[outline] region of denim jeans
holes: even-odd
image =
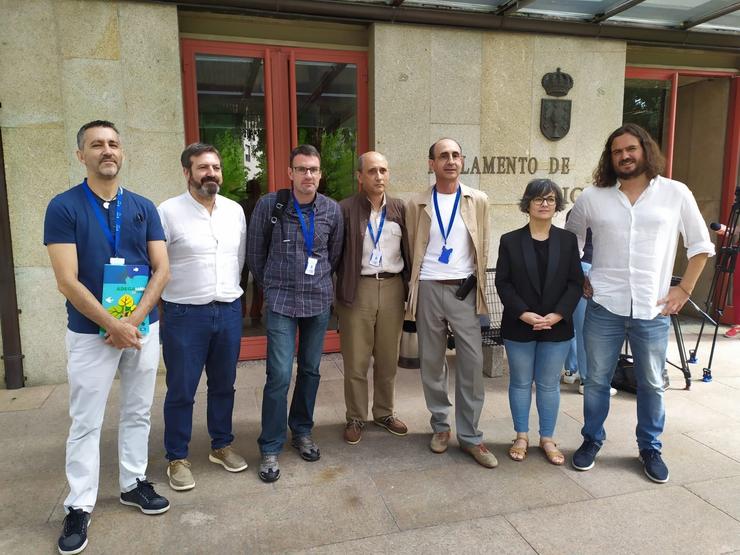
[[[649,448],[660,449],[662,445],[659,439],[664,427],[665,420],[663,371],[665,366],[670,317],[658,315],[650,321],[614,314],[590,299],[587,306],[584,330],[584,336],[588,362],[588,376],[585,383],[584,406],[584,425],[582,432],[584,438],[601,445],[606,437],[603,425],[609,412],[610,398],[610,385],[624,340],[628,339],[635,363],[635,375],[637,383],[637,422],[636,433],[639,450]]]
[[[217,449],[231,444],[234,438],[232,431],[232,417],[234,402],[234,385],[242,331],[241,300],[237,299],[230,303],[214,302],[203,305],[193,305],[163,302],[164,316],[161,328],[162,349],[166,370],[167,392],[164,405],[164,440],[167,460],[186,459],[191,436],[194,399],[204,366],[207,378],[207,423],[212,448]]]
[[[521,342],[504,340],[510,371],[509,400],[515,431],[519,433],[529,432],[529,415],[532,391],[532,383],[536,383],[536,402],[539,418],[539,433],[541,437],[553,437],[559,408],[560,395],[559,382],[560,372],[570,345],[569,341],[554,342],[542,341]]]
[[[573,372],[578,371],[581,381],[585,381],[588,372],[588,368],[583,333],[585,314],[587,303],[587,299],[582,297],[579,301],[573,314],[573,322],[575,335],[570,341],[570,347],[565,361],[564,368]]]
[[[584,382],[588,373],[588,368],[584,341],[583,332],[587,299],[583,296],[579,301],[573,314],[573,321],[575,336],[571,341],[570,348],[565,362],[564,369],[571,371],[577,371],[582,382]],[[592,266],[589,262],[581,262],[582,270],[584,275],[588,275]]]
[[[267,346],[266,377],[262,405],[262,430],[258,440],[259,447],[262,454],[278,454],[282,451],[287,435],[287,428],[289,426],[294,437],[306,436],[312,432],[314,407],[320,380],[319,366],[323,349],[323,342],[330,315],[330,309],[316,316],[297,318],[285,316],[268,309],[266,314]],[[297,376],[289,416],[287,412],[287,397],[291,379],[297,331],[299,335],[297,362]]]

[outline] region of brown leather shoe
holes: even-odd
[[[466,446],[460,446],[461,450],[471,455],[478,464],[487,468],[494,468],[498,466],[498,462],[495,456],[482,443],[478,445]]]
[[[446,431],[433,434],[431,439],[430,446],[431,451],[438,454],[444,453],[448,448],[448,444],[450,439],[451,433],[450,431]]]
[[[378,419],[374,419],[374,423],[379,426],[386,429],[391,433],[398,436],[403,436],[408,433],[408,429],[405,423],[404,423],[399,419],[392,415],[391,415]]]
[[[347,423],[344,432],[344,439],[348,444],[353,445],[357,444],[361,439],[364,426],[364,422],[357,420],[352,420]]]

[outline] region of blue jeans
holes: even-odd
[[[660,449],[662,445],[658,439],[664,428],[665,419],[663,371],[665,366],[670,317],[658,315],[650,321],[614,314],[590,299],[586,311],[584,335],[589,371],[585,384],[584,405],[584,425],[582,432],[584,438],[601,445],[607,436],[603,426],[609,411],[610,399],[609,389],[622,345],[627,338],[635,361],[635,375],[637,383],[637,442],[640,450],[648,448]]]
[[[588,368],[583,333],[585,314],[587,303],[587,299],[582,297],[579,301],[573,314],[573,322],[575,335],[570,341],[570,347],[565,361],[564,368],[572,372],[578,372],[582,382],[585,381],[588,372]]]
[[[532,383],[536,383],[536,402],[539,418],[539,433],[541,437],[553,437],[558,414],[560,397],[559,380],[561,369],[570,345],[569,341],[554,342],[542,341],[521,342],[504,340],[510,371],[509,400],[515,431],[519,433],[529,432],[529,415],[532,391]]]
[[[330,309],[316,316],[299,318],[285,316],[268,309],[266,314],[267,346],[266,376],[262,405],[262,429],[258,442],[262,454],[280,454],[285,443],[288,425],[294,437],[306,436],[312,432],[314,407],[320,380],[319,366],[323,349],[323,342],[330,315]],[[299,333],[296,382],[289,414],[287,416],[287,397],[292,375],[292,368],[297,332]]]
[[[232,431],[232,417],[234,401],[234,385],[242,332],[241,299],[228,303],[213,302],[205,305],[188,305],[163,301],[164,315],[161,330],[162,347],[166,370],[167,391],[164,406],[164,443],[168,460],[186,459],[192,431],[192,418],[194,399],[204,366],[207,378],[207,423],[212,448],[217,449],[231,444],[234,438]]]
[[[587,299],[583,296],[579,301],[573,315],[573,322],[575,335],[570,344],[570,349],[566,358],[564,368],[572,372],[578,371],[581,382],[584,382],[588,373],[587,361],[583,333],[585,314],[587,303]],[[584,275],[588,275],[592,266],[590,263],[581,261],[581,264]]]

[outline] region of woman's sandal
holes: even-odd
[[[543,441],[541,440],[539,444],[545,455],[547,459],[551,464],[559,466],[564,464],[565,460],[565,457],[561,451],[557,448],[557,444],[551,440],[547,440]]]
[[[527,456],[529,442],[528,441],[528,437],[524,436],[525,437],[517,437],[514,441],[513,439],[512,445],[509,449],[508,453],[510,458],[515,461],[519,462],[524,460]]]

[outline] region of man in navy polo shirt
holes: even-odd
[[[87,177],[83,182],[52,199],[46,211],[44,236],[59,290],[67,298],[68,326],[66,337],[71,425],[66,448],[66,476],[71,490],[63,503],[67,514],[58,544],[60,554],[80,553],[87,546],[87,527],[96,501],[99,478],[99,440],[107,399],[117,369],[120,373],[119,478],[121,503],[138,507],[144,514],[158,514],[169,510],[169,501],[157,494],[146,476],[150,414],[159,359],[159,327],[156,305],[170,274],[164,234],[154,203],[119,186],[118,176],[124,157],[117,128],[109,121],[94,121],[82,126],[77,135],[77,157],[86,168]],[[118,320],[101,305],[104,264],[148,265],[151,271],[147,286],[135,310],[127,317]],[[149,333],[143,334],[138,328],[149,314]]]

